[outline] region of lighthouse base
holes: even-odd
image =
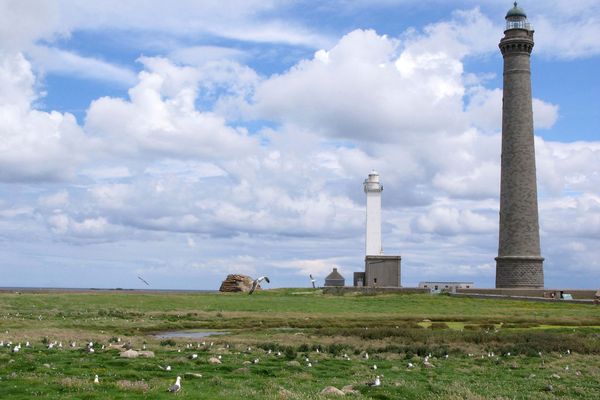
[[[543,264],[544,258],[535,256],[500,256],[496,258],[496,288],[544,288]]]

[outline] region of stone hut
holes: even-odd
[[[339,273],[337,268],[333,268],[332,272],[325,278],[325,287],[332,286],[345,286],[345,278]]]

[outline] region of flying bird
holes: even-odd
[[[256,289],[263,280],[267,282],[268,283],[270,283],[270,281],[268,277],[266,276],[261,276],[252,282],[252,286],[249,292],[249,295],[251,295]]]
[[[146,284],[148,286],[150,286],[148,282],[146,280],[139,276],[137,276],[139,280],[140,280]]]
[[[314,276],[313,278],[312,274],[309,274],[310,279],[312,284],[313,289],[316,288]]]
[[[179,376],[177,376],[176,382],[167,390],[172,393],[176,393],[180,391],[181,389],[181,377]]]

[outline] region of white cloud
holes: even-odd
[[[63,180],[73,177],[75,167],[83,161],[86,150],[91,146],[73,115],[67,113],[63,114],[53,111],[48,113],[31,109],[31,103],[37,98],[33,88],[35,82],[30,63],[19,53],[0,53],[0,86],[2,90],[0,97],[0,181],[10,181]]]
[[[116,82],[126,87],[135,83],[136,79],[136,74],[126,67],[115,65],[105,61],[89,57],[85,57],[70,51],[61,50],[56,48],[40,46],[34,46],[29,49],[28,54],[38,69],[39,67],[43,73],[54,73],[71,77],[92,79],[103,81]]]
[[[445,236],[452,236],[462,234],[476,234],[493,232],[497,227],[497,221],[479,213],[468,210],[461,210],[453,208],[443,207],[433,207],[425,214],[413,220],[412,227],[417,233],[432,233]]]
[[[190,67],[177,67],[167,60],[160,58],[141,58],[147,70],[140,72],[138,85],[129,90],[130,100],[104,97],[94,101],[88,110],[85,126],[86,131],[103,138],[108,151],[130,156],[144,156],[146,152],[175,157],[200,157],[207,159],[236,157],[257,147],[257,141],[248,135],[244,129],[228,127],[223,118],[209,111],[201,112],[196,109],[197,87],[199,76],[198,70]]]

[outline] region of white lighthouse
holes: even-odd
[[[364,190],[366,194],[366,256],[375,255],[377,256],[383,254],[381,236],[381,194],[383,187],[380,183],[379,174],[374,170],[369,173],[368,177],[364,182]]]

